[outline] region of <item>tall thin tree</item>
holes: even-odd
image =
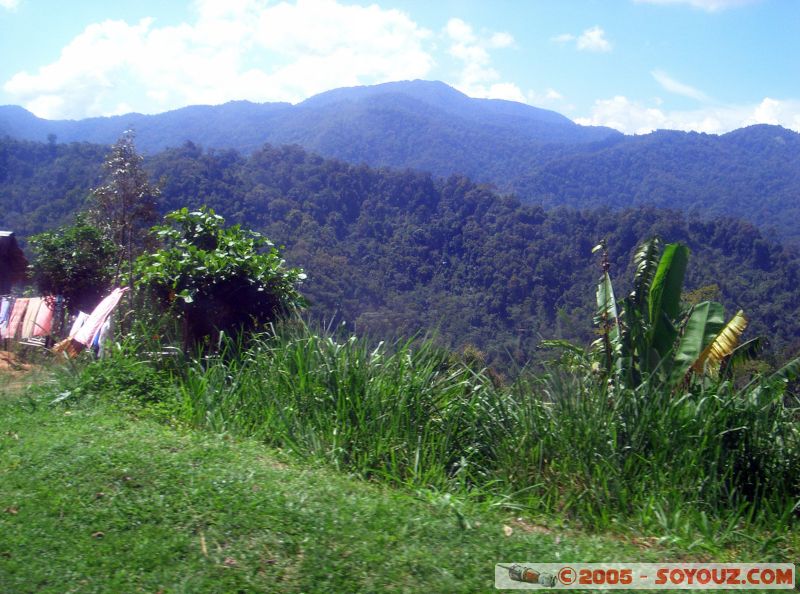
[[[113,146],[104,164],[105,182],[92,190],[93,204],[91,210],[95,222],[119,248],[113,281],[118,282],[125,264],[132,283],[134,259],[147,248],[148,228],[158,220],[157,203],[160,196],[160,187],[150,183],[147,173],[143,170],[143,157],[136,151],[133,131],[127,129]]]

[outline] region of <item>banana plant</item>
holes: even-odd
[[[631,293],[617,303],[609,273],[608,256],[604,243],[599,245],[593,251],[602,251],[602,274],[597,291],[597,311],[595,322],[599,327],[600,338],[594,342],[592,350],[613,385],[636,387],[646,379],[656,379],[671,389],[698,377],[718,375],[723,364],[727,364],[740,346],[739,340],[748,323],[741,310],[726,324],[722,304],[710,301],[702,302],[685,311],[681,304],[681,295],[689,254],[688,247],[676,243],[665,245],[662,251],[659,240],[652,239],[640,245],[634,256],[635,273]],[[738,352],[741,357],[756,350],[757,343],[751,341],[747,349]]]

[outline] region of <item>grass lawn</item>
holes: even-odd
[[[674,559],[680,554],[613,536],[601,537],[519,521],[511,511],[455,501],[444,494],[403,492],[355,480],[333,471],[290,463],[255,442],[172,428],[116,411],[105,405],[50,406],[46,401],[5,394],[0,401],[0,592],[423,592],[493,592],[493,564],[503,561],[650,561]]]

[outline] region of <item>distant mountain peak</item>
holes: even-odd
[[[338,88],[322,92],[299,103],[298,105],[316,105],[346,100],[361,99],[389,94],[403,94],[415,97],[441,101],[464,100],[471,100],[468,96],[443,82],[416,79],[412,80],[387,82],[374,85],[364,85]]]
[[[502,115],[571,126],[577,126],[572,120],[556,112],[513,101],[500,99],[473,98],[441,81],[415,79],[408,81],[396,81],[366,86],[345,87],[324,92],[309,98],[297,105],[301,107],[322,107],[344,102],[370,100],[391,95],[405,96],[450,113],[476,118],[488,115]]]

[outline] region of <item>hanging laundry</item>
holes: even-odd
[[[20,338],[24,340],[31,338],[38,313],[40,307],[43,300],[38,297],[28,299],[28,303],[20,330]]]
[[[85,346],[90,346],[95,335],[100,329],[107,318],[112,312],[117,305],[123,294],[130,289],[126,287],[114,289],[110,295],[103,299],[94,310],[73,338],[77,342]]]
[[[46,336],[51,333],[56,304],[56,298],[51,296],[42,299],[42,302],[39,308],[35,321],[32,336]]]
[[[92,348],[99,359],[105,356],[105,344],[107,340],[112,334],[112,316],[109,316],[95,335],[92,341]]]
[[[89,314],[79,311],[77,317],[73,323],[68,336],[73,339],[74,337],[89,317]]]
[[[4,297],[0,302],[0,339],[6,338],[5,335],[14,301],[14,299],[10,297]]]
[[[7,323],[9,317],[11,312],[11,308],[13,305],[14,299],[10,297],[3,297],[0,301],[0,324]]]
[[[25,298],[20,298],[15,301],[13,307],[8,324],[5,338],[13,338],[17,335],[17,330],[23,320],[28,304],[29,299]]]
[[[122,296],[129,288],[115,288],[111,294],[105,297],[83,321],[80,314],[70,333],[70,337],[56,344],[53,349],[56,353],[65,352],[73,358],[86,347],[90,346],[106,321],[117,305]]]

